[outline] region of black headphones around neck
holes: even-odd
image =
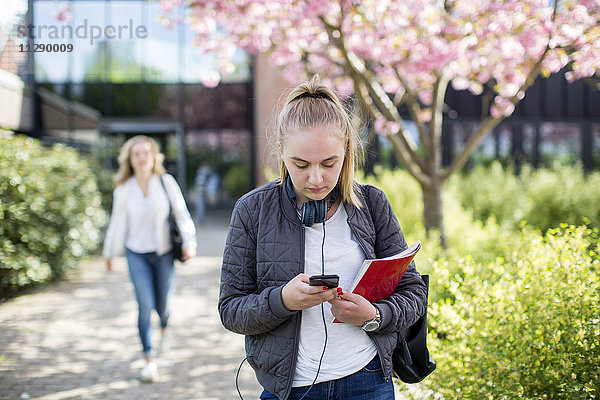
[[[315,223],[324,222],[328,211],[338,198],[339,193],[337,187],[331,191],[329,198],[318,200],[312,200],[302,203],[301,214],[300,212],[301,223],[306,226],[309,227]],[[286,179],[285,187],[289,198],[296,208],[297,203],[295,194],[292,187],[291,179],[288,175]]]

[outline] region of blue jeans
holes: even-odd
[[[293,387],[288,400],[299,400],[308,391],[303,400],[394,400],[394,389],[391,377],[386,381],[383,375],[379,357],[377,355],[372,361],[359,371],[351,375],[338,379],[316,384],[309,390],[310,386],[297,387]],[[277,400],[277,397],[265,390],[260,397],[261,400]]]
[[[138,328],[144,354],[148,356],[152,355],[151,333],[151,312],[155,308],[159,316],[161,328],[166,328],[168,323],[169,315],[169,301],[174,281],[174,276],[173,253],[169,252],[160,256],[155,253],[148,253],[142,254],[126,249],[126,256],[128,264],[130,277],[133,284],[138,304]]]

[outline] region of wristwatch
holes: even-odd
[[[372,320],[368,321],[365,322],[361,327],[364,331],[369,332],[373,331],[379,328],[381,321],[380,313],[378,309],[376,309],[376,315]]]

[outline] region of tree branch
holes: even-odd
[[[406,94],[406,92],[403,87],[400,91],[399,89],[394,96],[393,100],[392,100],[394,105],[396,108],[400,106],[403,102]]]
[[[472,151],[481,138],[506,118],[505,116],[499,117],[489,117],[481,123],[476,133],[469,138],[465,147],[457,159],[452,163],[448,169],[442,176],[444,180],[450,176],[453,173],[463,167]],[[528,88],[533,84],[540,73],[542,68],[542,63],[549,49],[548,46],[528,75],[525,81],[514,96],[510,100],[515,106],[520,102],[519,93],[525,93]]]
[[[412,160],[404,148],[402,143],[399,140],[398,135],[389,135],[387,137],[391,144],[394,154],[400,161],[410,174],[422,184],[426,185],[430,183],[430,179],[424,174],[422,168]],[[374,103],[372,99],[368,94],[368,90],[365,86],[364,82],[358,82],[354,80],[355,91],[362,103],[366,105],[366,111],[373,120],[383,116]]]
[[[433,169],[430,174],[433,174],[441,169],[441,139],[443,119],[443,110],[445,94],[449,80],[445,75],[436,75],[436,80],[433,88],[432,111],[431,121],[429,125],[429,134],[431,150],[431,158],[433,161]]]
[[[470,137],[465,147],[461,153],[456,159],[442,175],[442,180],[445,180],[455,172],[463,167],[467,160],[471,152],[482,137],[499,124],[506,117],[497,118],[489,117],[481,123],[476,133]]]
[[[592,78],[584,78],[583,81],[591,87],[597,90],[600,90],[600,80],[599,80]]]
[[[432,180],[429,176],[424,173],[422,168],[417,164],[413,161],[409,159],[407,153],[403,148],[404,144],[400,138],[401,134],[397,134],[393,135],[388,135],[387,137],[391,144],[395,156],[399,159],[402,164],[411,175],[423,186],[431,186]]]
[[[399,136],[401,147],[407,154],[403,154],[402,159],[409,158],[423,169],[424,163],[418,152],[418,148],[416,144],[409,134],[398,111],[386,93],[366,69],[363,62],[352,52],[346,48],[342,37],[341,29],[328,23],[323,17],[319,17],[324,25],[331,40],[342,53],[346,61],[346,65],[348,73],[354,80],[358,80],[364,83],[369,93],[369,96],[382,114],[389,121],[399,122],[400,128],[397,134]]]
[[[404,90],[408,95],[408,99],[406,103],[413,121],[416,125],[419,132],[420,139],[426,153],[431,156],[433,149],[431,142],[431,139],[428,134],[422,121],[420,120],[419,115],[422,111],[419,104],[417,95],[410,89],[406,81],[400,74],[396,67],[394,69],[395,75],[403,86]]]

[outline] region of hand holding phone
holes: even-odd
[[[309,286],[325,286],[329,288],[334,288],[338,287],[339,281],[339,276],[335,274],[331,274],[327,275],[314,275],[309,278]]]

